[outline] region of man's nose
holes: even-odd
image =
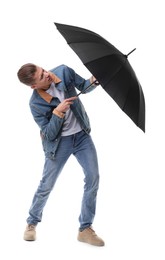
[[[48,78],[49,76],[49,74],[46,70],[45,72],[45,77]]]

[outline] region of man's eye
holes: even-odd
[[[45,70],[43,68],[42,72],[42,76],[41,74],[40,80],[42,80],[43,79]]]

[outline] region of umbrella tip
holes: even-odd
[[[133,52],[137,49],[135,48],[126,55],[125,56],[127,57]]]

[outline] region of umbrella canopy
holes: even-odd
[[[76,53],[83,63],[99,82],[103,88],[113,99],[118,105],[132,120],[139,128],[145,132],[145,101],[143,91],[134,71],[127,58],[132,51],[129,54],[125,55],[110,43],[102,37],[94,32],[79,27],[68,25],[56,23],[55,24],[58,30],[62,35],[73,50]]]

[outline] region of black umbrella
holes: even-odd
[[[127,58],[132,51],[126,55],[122,53],[116,48],[102,37],[94,32],[78,27],[63,24],[55,23],[56,26],[59,31],[66,40],[69,45],[79,57],[83,63],[95,77],[101,85],[106,92],[110,95],[123,111],[132,119],[135,124],[145,132],[145,103],[143,91],[134,71],[129,62]]]

